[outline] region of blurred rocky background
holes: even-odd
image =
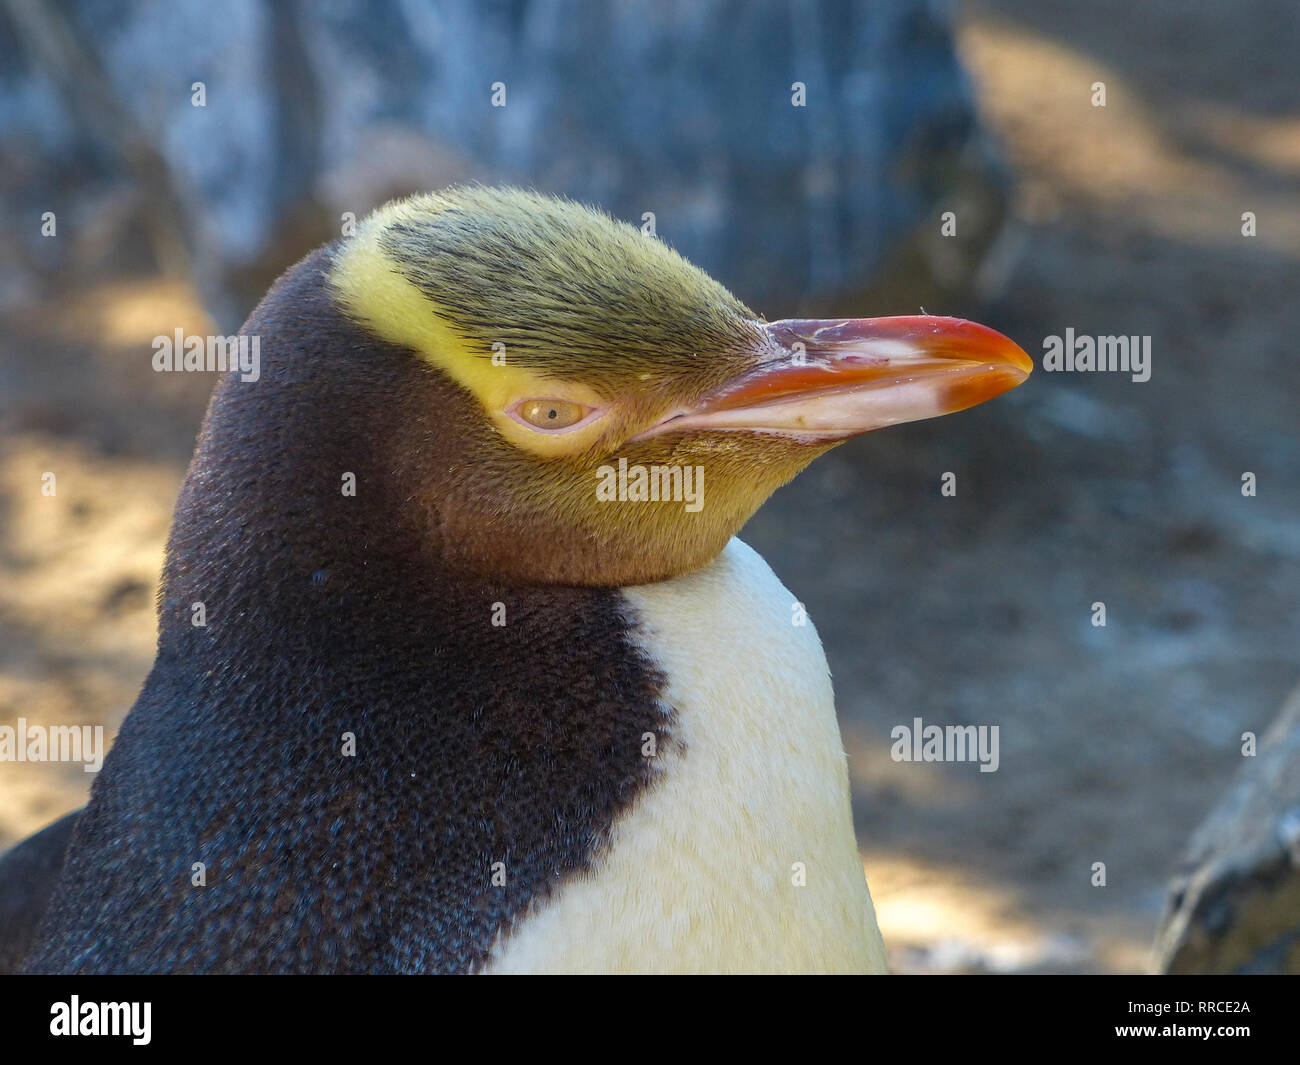
[[[0,477],[0,722],[119,725],[153,659],[153,599],[170,512],[212,380],[150,371],[154,335],[232,330],[283,268],[390,196],[460,181],[510,181],[596,203],[637,226],[652,212],[657,233],[770,317],[930,312],[979,316],[1039,355],[1044,337],[1065,332],[1152,336],[1153,378],[1038,373],[1020,390],[975,411],[878,433],[836,450],[772,499],[744,534],[808,607],[828,649],[851,763],[859,838],[894,966],[903,971],[1107,971],[1297,967],[1297,713],[1281,715],[1255,759],[1242,758],[1242,733],[1264,735],[1300,670],[1300,451],[1296,338],[1300,333],[1300,10],[1289,0],[1191,4],[1179,0],[768,2],[517,0],[502,3],[72,2],[0,0]],[[83,802],[90,777],[76,766],[0,764],[0,848]],[[999,724],[1001,768],[892,762],[889,729],[919,716],[928,724]],[[40,494],[42,472],[58,473],[58,497]],[[958,474],[957,497],[939,495],[946,471]],[[1242,472],[1256,473],[1258,496],[1242,497]],[[1095,601],[1107,603],[1107,627],[1090,624]]]
[[[0,293],[10,301],[24,297],[33,272],[130,269],[143,251],[157,268],[194,280],[208,309],[235,327],[286,263],[339,231],[343,212],[361,213],[395,195],[467,181],[521,183],[597,204],[638,224],[651,211],[661,237],[759,306],[775,306],[852,291],[876,277],[941,194],[990,183],[990,160],[981,150],[969,87],[938,9],[916,0],[882,0],[866,10],[843,3],[664,3],[660,0],[531,0],[392,4],[243,2],[71,3],[7,0],[0,41],[5,199],[16,241],[7,248]],[[58,204],[70,239],[51,241],[21,222]],[[996,226],[996,195],[984,194],[965,223],[986,235]]]

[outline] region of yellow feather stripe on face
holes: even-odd
[[[468,344],[449,327],[433,303],[390,261],[381,248],[380,237],[387,226],[418,213],[407,201],[390,205],[368,219],[343,248],[330,277],[346,311],[384,339],[413,349],[489,405],[504,400],[511,390],[530,385],[527,374],[509,366],[494,366],[490,358],[469,348]]]
[[[477,399],[494,424],[512,442],[542,456],[564,456],[590,444],[591,432],[549,436],[529,431],[504,414],[505,408],[523,398],[564,398],[596,407],[605,402],[597,393],[578,382],[559,383],[510,364],[508,349],[497,360],[472,346],[450,327],[435,302],[424,295],[384,253],[380,240],[386,227],[436,211],[437,197],[429,196],[390,204],[367,219],[338,255],[329,279],[345,312],[384,340],[407,347],[469,391]]]

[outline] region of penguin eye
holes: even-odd
[[[556,431],[572,428],[585,420],[594,408],[570,401],[555,399],[525,400],[518,404],[509,412],[515,420],[536,429]]]

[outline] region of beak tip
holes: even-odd
[[[1011,346],[1014,365],[1022,373],[1022,382],[1030,376],[1035,368],[1033,360],[1024,349],[1012,342],[1008,341]]]

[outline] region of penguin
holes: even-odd
[[[773,491],[830,448],[866,431],[961,410],[1021,384],[1033,365],[1010,339],[969,321],[935,317],[766,321],[659,240],[583,205],[525,190],[471,186],[395,201],[286,271],[240,330],[261,352],[256,381],[231,370],[218,380],[177,505],[159,594],[157,659],[93,785],[88,805],[43,846],[62,850],[57,875],[34,878],[21,969],[37,973],[854,973],[884,971],[884,952],[854,834],[845,759],[824,650],[795,598],[737,532]]]

